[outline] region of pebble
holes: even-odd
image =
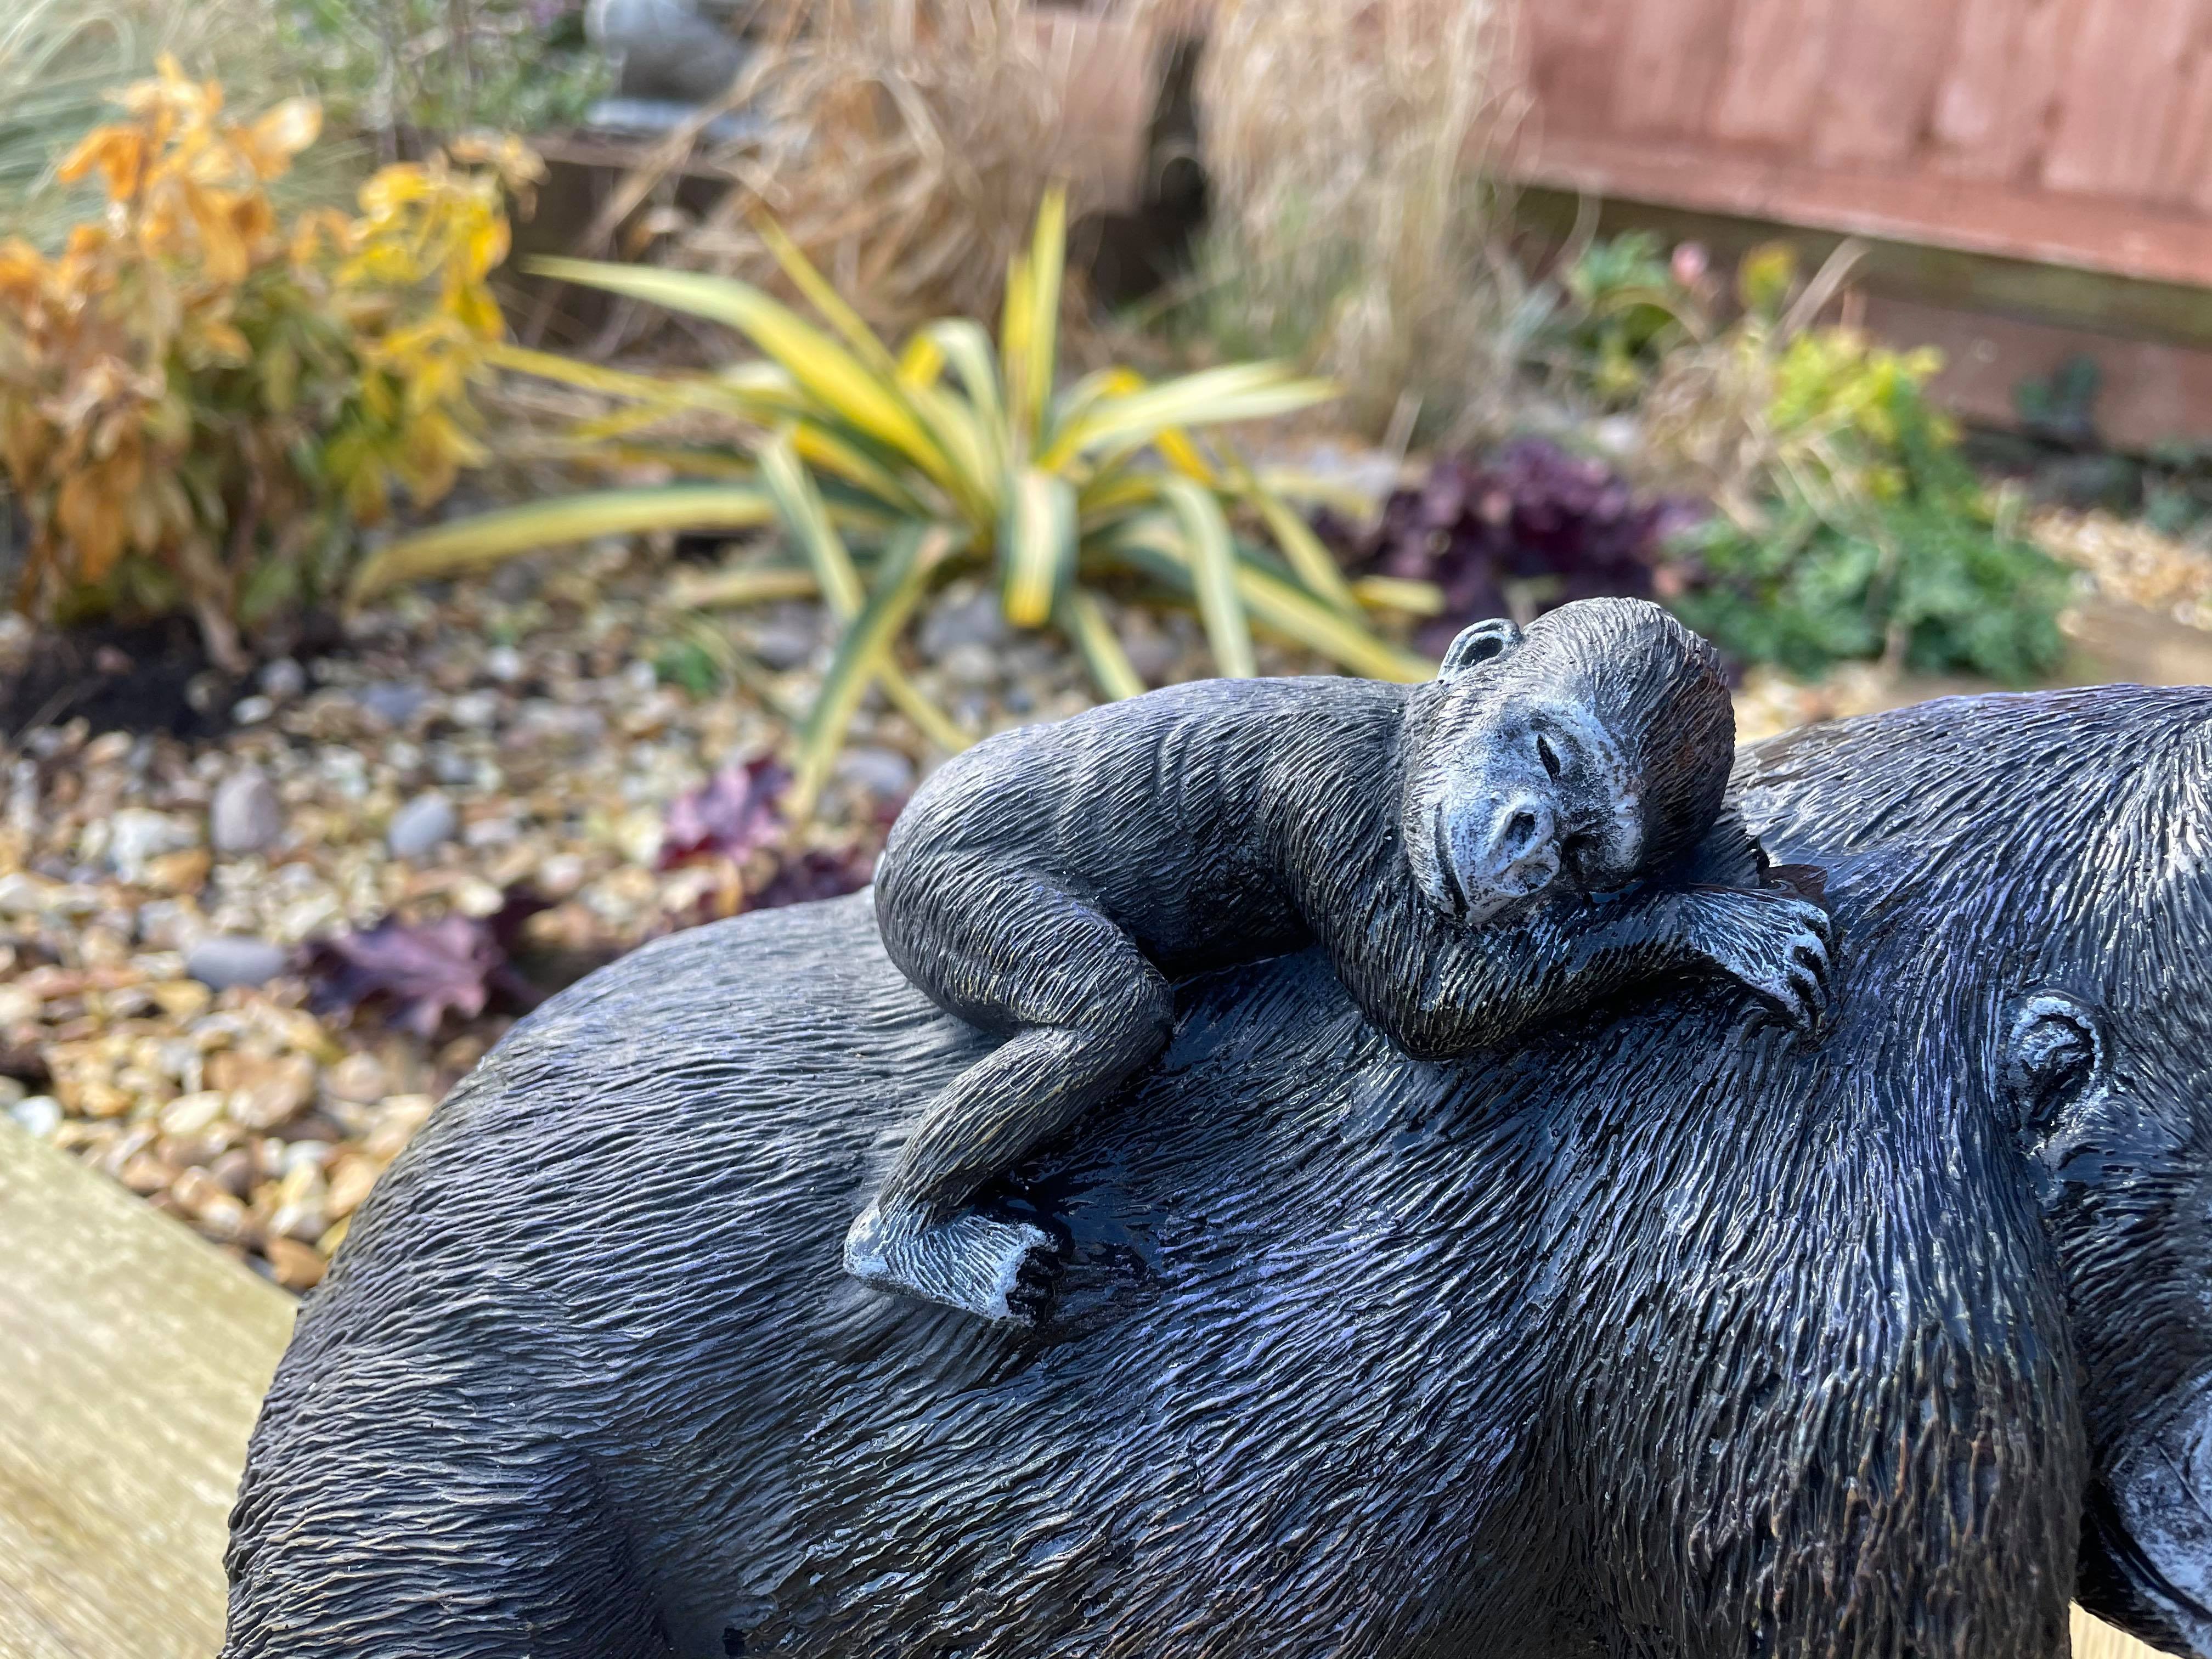
[[[997,593],[964,583],[948,588],[946,595],[925,617],[916,641],[925,657],[941,661],[951,651],[962,647],[994,647],[1003,644],[1011,634]]]
[[[429,700],[429,692],[422,686],[403,683],[374,683],[359,688],[356,696],[361,705],[380,720],[395,727],[406,726]]]
[[[289,954],[283,946],[259,938],[216,934],[197,941],[185,953],[184,969],[190,976],[217,990],[261,986],[281,974],[287,964]]]
[[[270,719],[276,712],[276,702],[267,696],[256,694],[240,700],[231,709],[231,718],[236,724],[243,726],[259,724]]]
[[[835,775],[842,781],[860,788],[881,802],[902,801],[912,793],[915,782],[915,767],[908,757],[896,750],[872,745],[858,745],[845,750],[836,763]]]
[[[264,665],[258,677],[258,686],[265,696],[278,702],[288,701],[301,696],[307,689],[307,678],[305,669],[289,656],[274,659]]]
[[[135,884],[143,878],[149,863],[158,857],[198,845],[200,836],[198,826],[185,817],[139,809],[125,809],[114,812],[105,820],[106,830],[104,857],[108,866],[121,880]]]
[[[459,825],[459,816],[450,798],[441,791],[431,790],[412,798],[393,815],[387,830],[387,843],[393,858],[418,859],[453,837]]]
[[[9,1117],[21,1128],[41,1139],[51,1139],[64,1121],[64,1113],[60,1103],[50,1095],[28,1096],[7,1108]]]
[[[250,764],[227,776],[214,792],[209,811],[210,839],[216,853],[233,855],[263,851],[275,843],[284,828],[284,813],[276,792],[264,771]]]
[[[996,686],[1001,678],[999,656],[987,646],[973,643],[963,643],[951,647],[939,656],[939,664],[946,678],[955,684],[978,691]]]

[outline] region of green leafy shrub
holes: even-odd
[[[321,89],[335,123],[358,131],[451,133],[482,127],[526,133],[575,124],[613,82],[607,64],[584,36],[584,0],[282,0],[277,8],[283,47]]]
[[[2002,529],[1980,482],[1960,456],[1955,427],[1928,402],[1924,386],[1940,365],[1934,353],[1887,351],[1847,328],[1800,331],[1773,352],[1765,425],[1771,457],[1759,477],[1767,493],[1751,514],[1722,513],[1674,544],[1688,585],[1672,602],[1684,618],[1741,659],[1774,662],[1798,674],[1816,674],[1838,659],[1881,658],[1923,672],[1969,672],[2008,683],[2025,683],[2055,668],[2065,648],[2056,620],[2069,590],[2065,571],[2035,545]]]
[[[1682,281],[1675,262],[1666,257],[1657,238],[1648,232],[1633,231],[1591,241],[1553,281],[1553,312],[1538,338],[1538,355],[1559,368],[1601,408],[1622,408],[1643,392],[1670,346],[1701,325],[1704,317],[1698,295]]]

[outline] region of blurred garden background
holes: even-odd
[[[1465,622],[1608,592],[1655,597],[1717,641],[1736,670],[1741,736],[1958,690],[2115,679],[2212,680],[2211,64],[2197,5],[2154,7],[2175,50],[2145,52],[2122,0],[1899,5],[1715,0],[1142,0],[1081,9],[996,0],[23,0],[0,23],[0,556],[15,609],[0,626],[0,1109],[289,1289],[313,1286],[371,1185],[444,1092],[535,1002],[650,938],[750,909],[855,890],[916,780],[986,733],[1206,674],[1348,672],[1417,680]]]

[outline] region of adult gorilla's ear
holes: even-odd
[[[2051,1139],[2066,1109],[2095,1085],[2103,1066],[2103,1041],[2096,1019],[2084,1005],[2063,993],[2046,991],[2026,997],[2014,1011],[2004,1051],[2000,1080],[2013,1127],[2033,1146]]]
[[[1455,637],[1443,656],[1437,678],[1443,681],[1455,679],[1480,664],[1498,659],[1511,653],[1522,641],[1522,629],[1510,619],[1494,618],[1470,625]]]

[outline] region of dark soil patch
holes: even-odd
[[[0,740],[16,742],[29,730],[83,719],[94,736],[110,731],[169,734],[188,741],[216,738],[230,727],[232,705],[252,689],[253,673],[229,675],[210,663],[197,625],[181,617],[131,624],[101,623],[41,631],[15,661],[0,668]],[[302,660],[343,653],[347,643],[335,617],[315,616],[270,634],[262,644],[261,662],[289,654]]]
[[[15,741],[32,728],[85,719],[94,734],[112,730],[167,732],[186,738],[213,737],[228,726],[228,709],[240,689],[229,677],[212,669],[196,627],[186,618],[173,618],[137,626],[98,625],[40,633],[20,664],[0,676],[0,733]]]

